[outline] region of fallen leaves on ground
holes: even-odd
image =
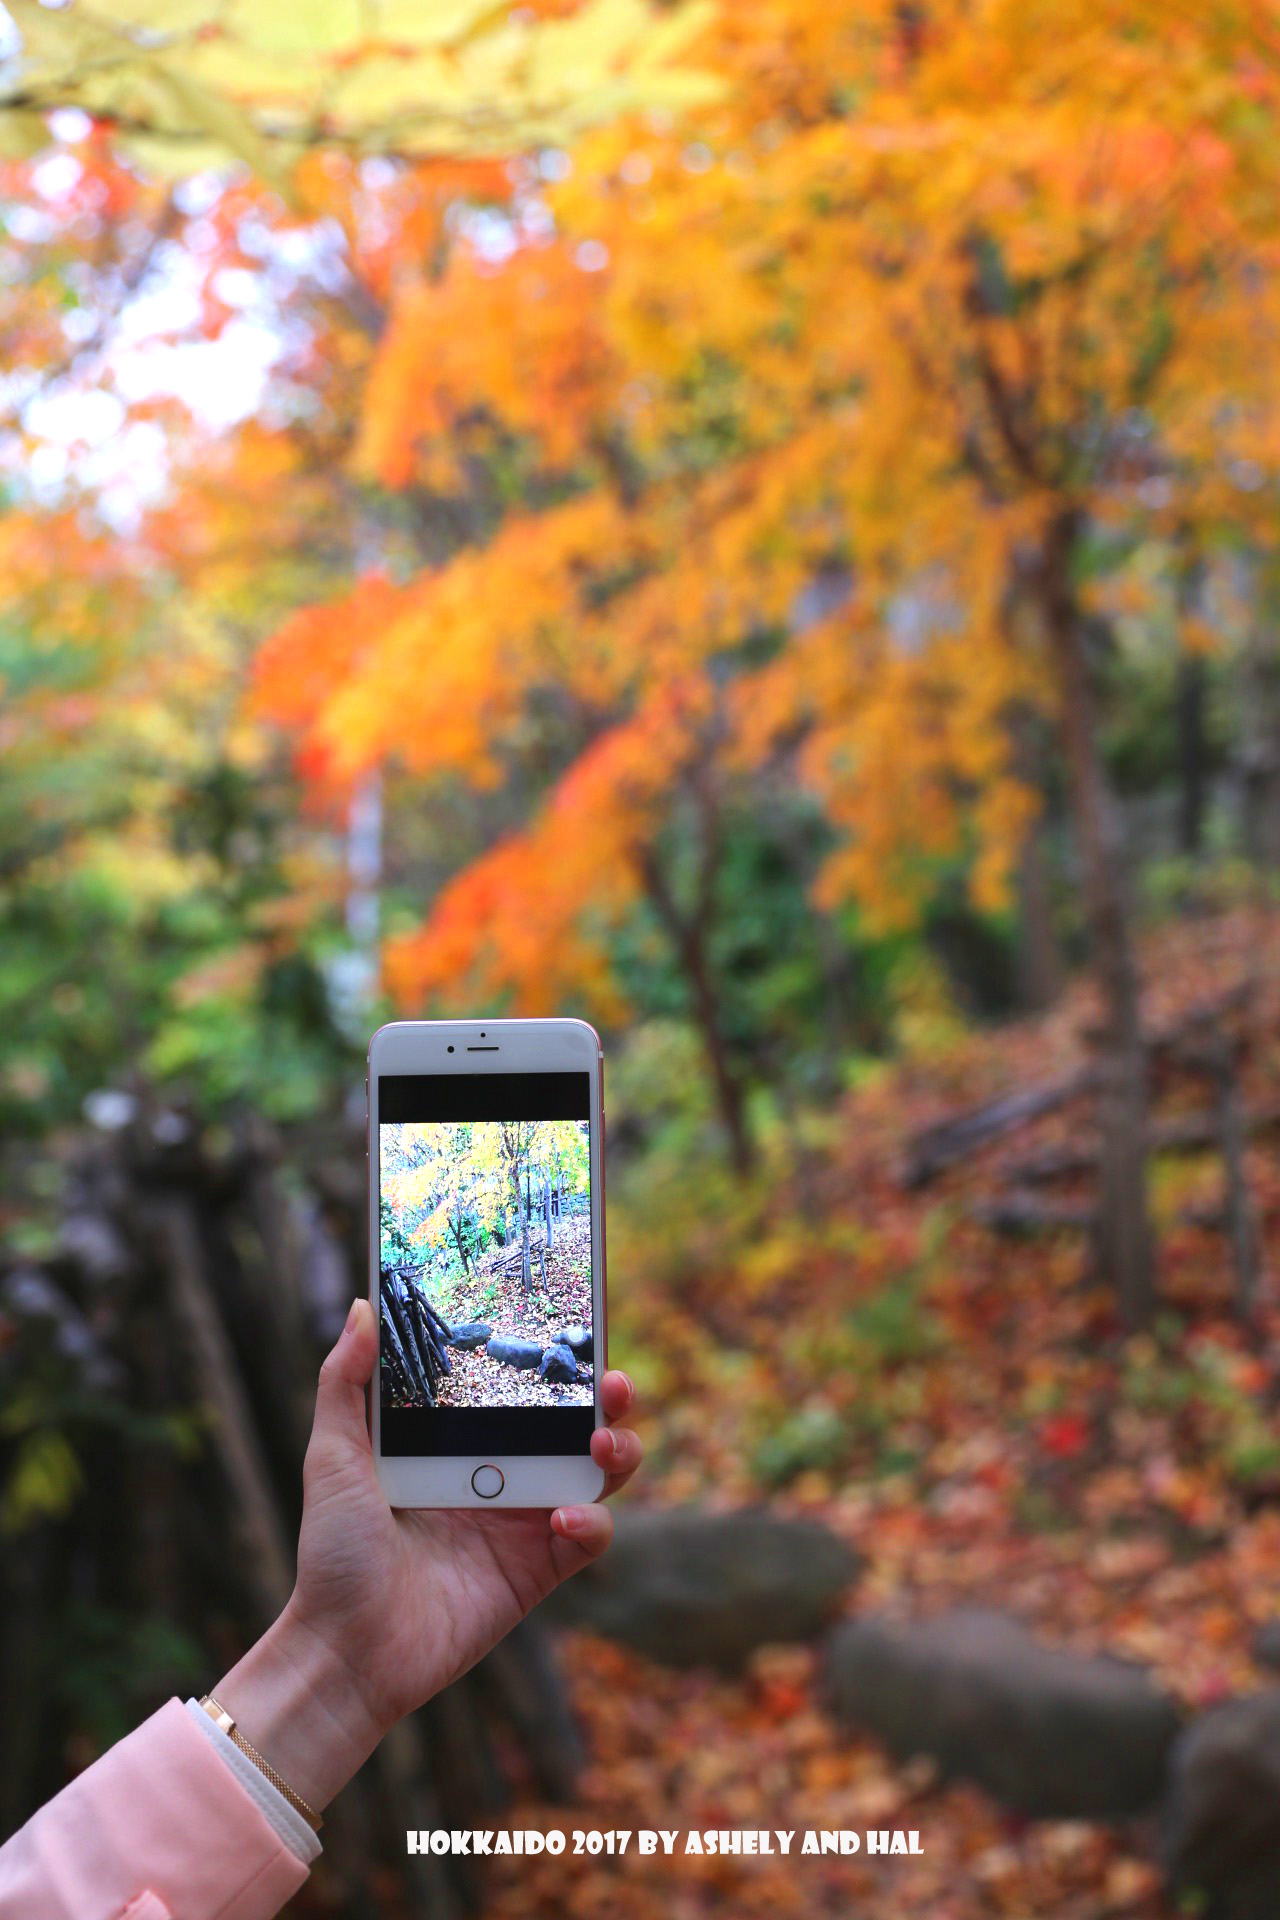
[[[1138,1659],[1190,1713],[1267,1682],[1252,1655],[1258,1625],[1280,1616],[1280,1317],[1266,1284],[1252,1325],[1235,1317],[1226,1236],[1181,1215],[1188,1195],[1214,1195],[1222,1177],[1213,1155],[1156,1159],[1152,1185],[1162,1214],[1160,1312],[1149,1333],[1126,1335],[1107,1292],[1091,1280],[1081,1233],[1001,1238],[972,1212],[1031,1152],[1090,1138],[1087,1102],[976,1152],[919,1193],[904,1190],[900,1172],[911,1135],[949,1112],[1079,1067],[1093,1003],[1080,986],[1048,1018],[965,1039],[939,1057],[906,1064],[849,1099],[821,1149],[798,1157],[741,1234],[708,1263],[704,1243],[653,1247],[642,1296],[620,1279],[612,1300],[619,1356],[642,1382],[641,1424],[651,1457],[634,1498],[731,1504],[760,1498],[826,1520],[867,1558],[849,1607],[916,1616],[974,1602],[1009,1609],[1051,1644]],[[865,1920],[989,1920],[992,1915],[1052,1914],[1055,1920],[1167,1920],[1150,1826],[1017,1821],[970,1787],[936,1782],[929,1768],[897,1767],[868,1741],[842,1739],[823,1713],[810,1652],[766,1650],[742,1681],[664,1670],[602,1643],[575,1637],[565,1660],[592,1752],[580,1805],[552,1809],[525,1791],[506,1825],[688,1829],[904,1826],[922,1832],[921,1858],[548,1857],[495,1863],[486,1879],[488,1915],[652,1916],[857,1914]],[[1250,955],[1258,972],[1241,1087],[1247,1106],[1263,1107],[1280,1071],[1278,922],[1228,915],[1149,948],[1147,1019],[1156,1028],[1222,992]],[[1264,1129],[1249,1146],[1249,1176],[1264,1244],[1273,1257],[1280,1221],[1280,1139]],[[1200,1096],[1174,1075],[1157,1087],[1157,1111],[1188,1110]]]

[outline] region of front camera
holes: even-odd
[[[447,1050],[451,1055],[454,1051],[454,1046],[449,1044]]]

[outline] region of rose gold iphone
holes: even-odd
[[[369,1053],[370,1288],[379,1324],[379,1364],[372,1399],[372,1438],[380,1481],[395,1507],[547,1507],[596,1500],[605,1482],[588,1449],[600,1413],[599,1382],[606,1364],[602,1055],[595,1030],[574,1018],[392,1023],[374,1034]]]

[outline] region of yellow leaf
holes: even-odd
[[[11,160],[28,160],[47,146],[51,139],[45,119],[40,113],[14,108],[0,110],[0,157]]]
[[[1186,615],[1180,623],[1179,636],[1184,651],[1196,655],[1212,655],[1219,651],[1222,643],[1221,636],[1213,625],[1201,615]]]
[[[68,1512],[83,1484],[83,1475],[77,1457],[64,1435],[52,1429],[36,1429],[22,1440],[0,1501],[0,1532],[13,1533],[38,1520],[60,1518]]]

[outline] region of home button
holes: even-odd
[[[472,1473],[471,1484],[474,1491],[481,1498],[492,1499],[502,1492],[504,1485],[504,1474],[494,1465],[481,1465]]]

